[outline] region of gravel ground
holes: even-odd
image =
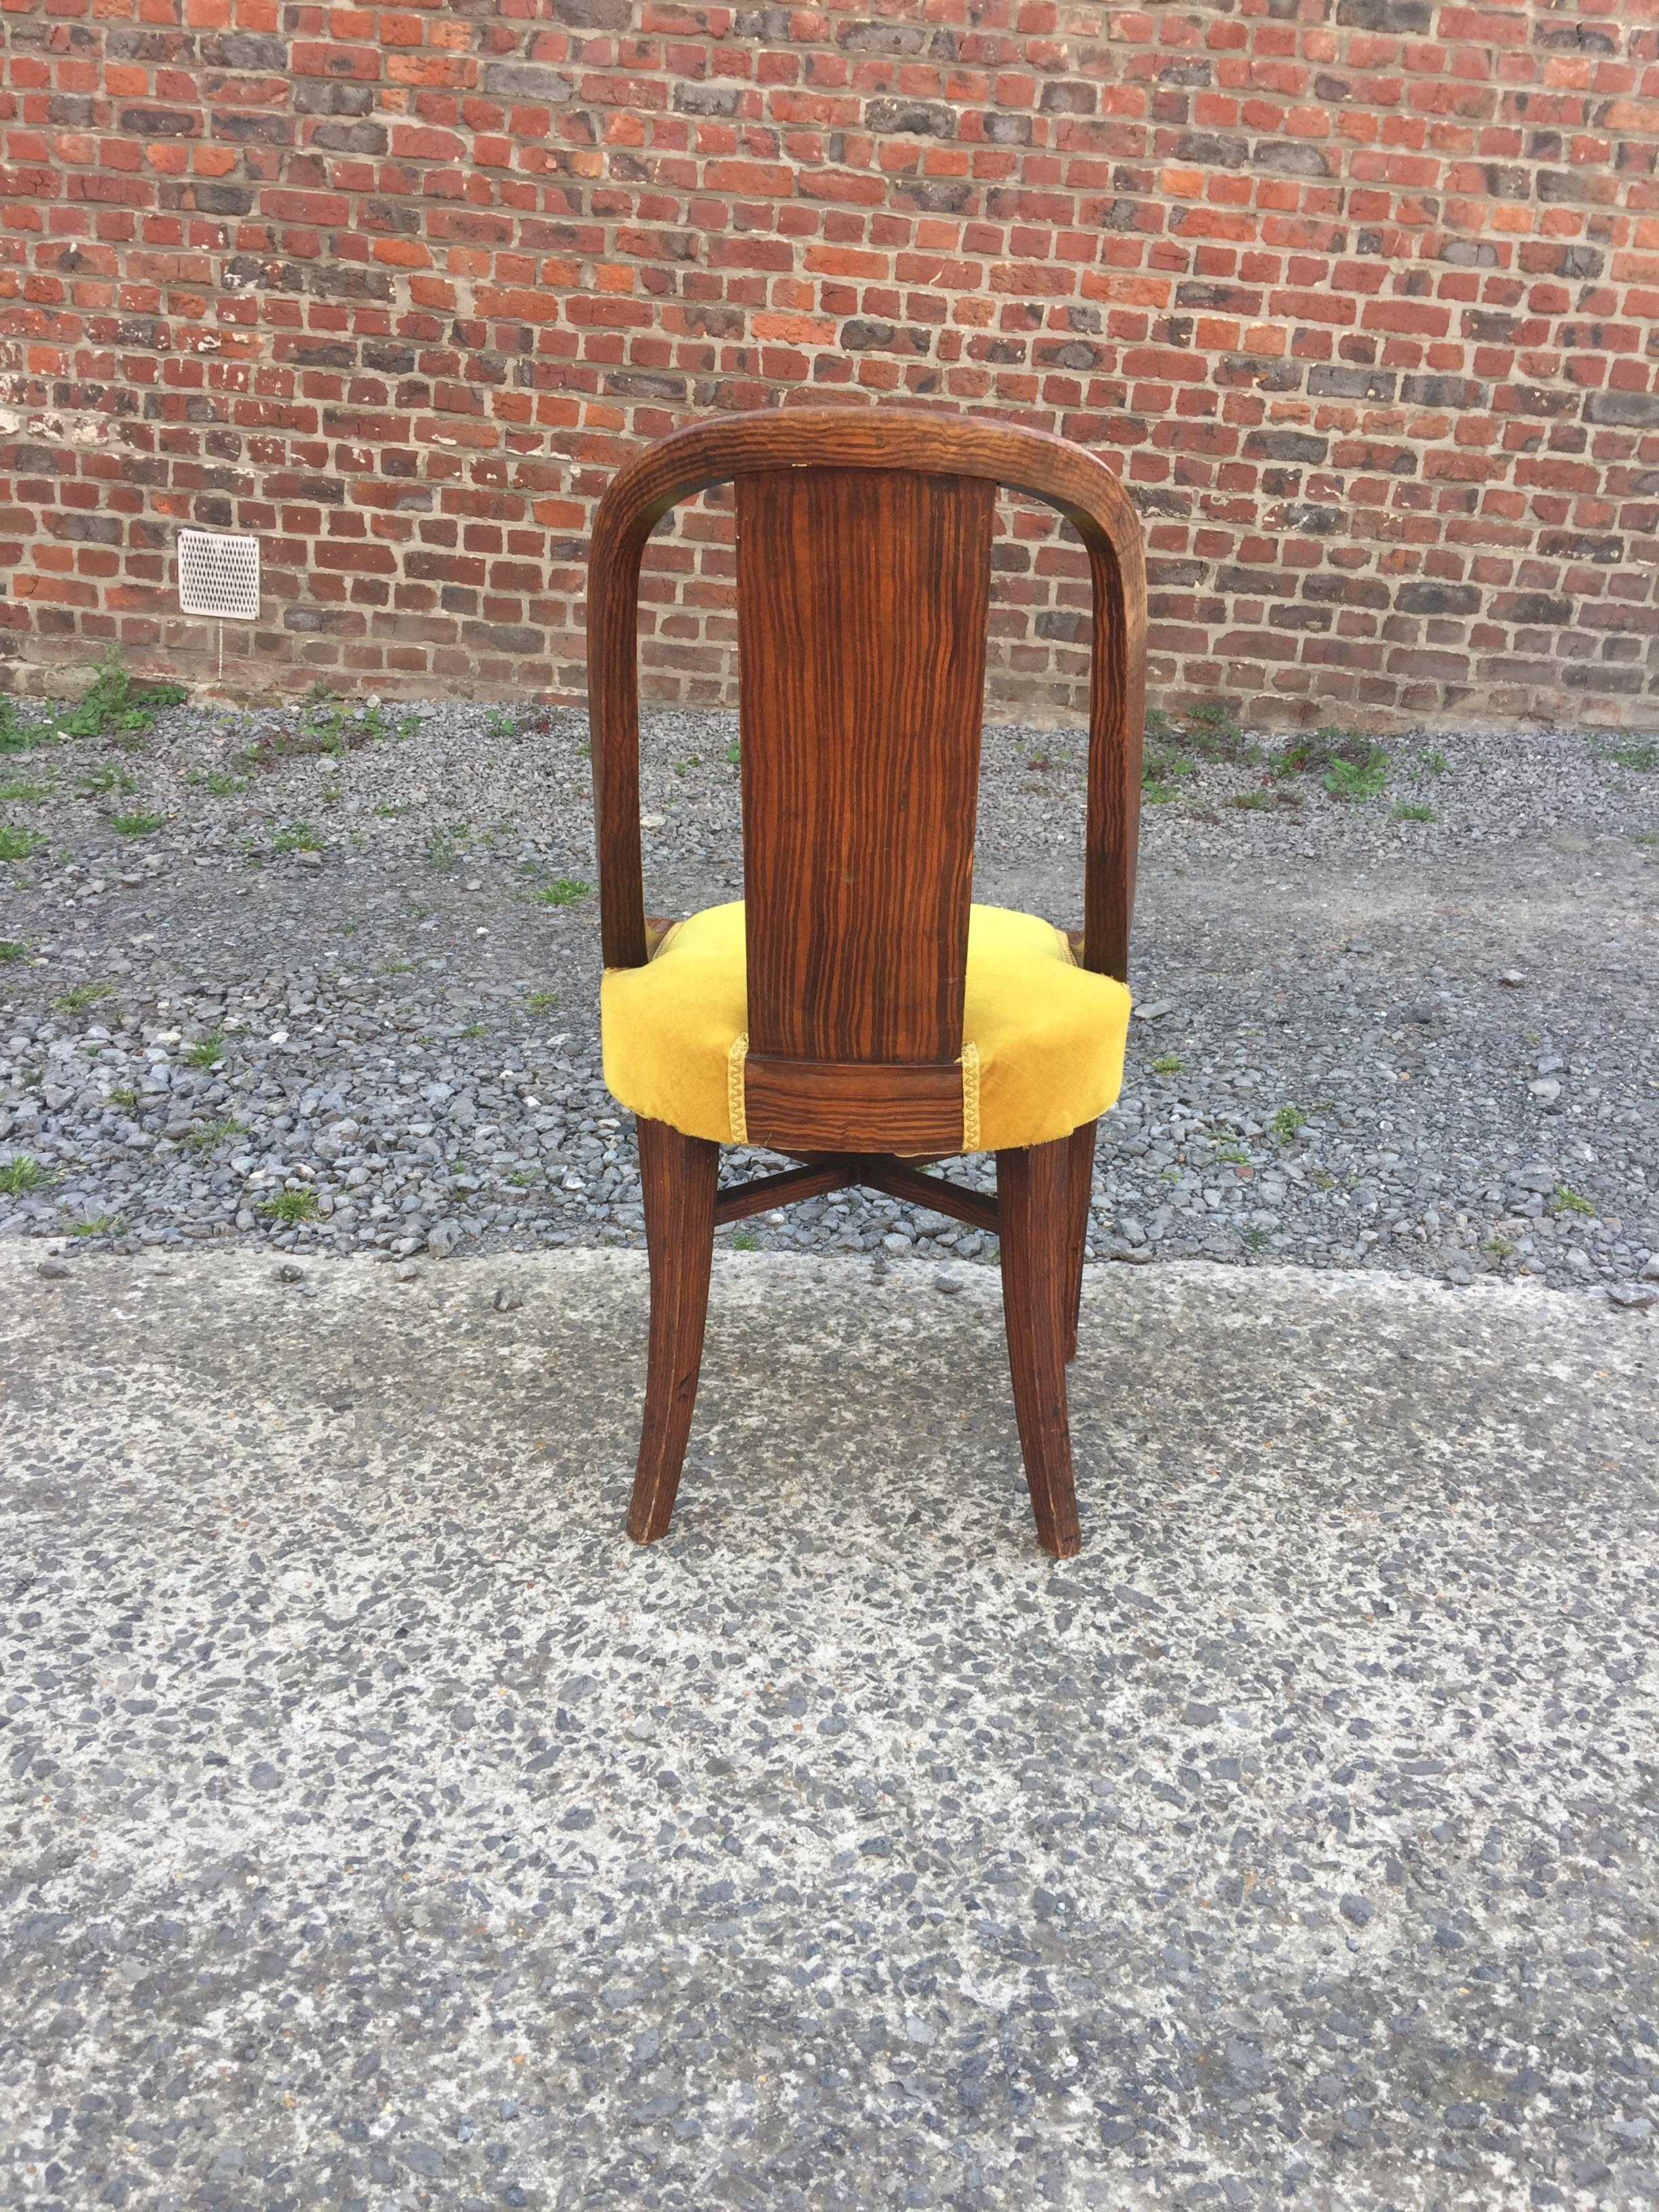
[[[1089,1269],[1072,1392],[1086,1549],[1061,1565],[1037,1553],[1020,1477],[994,1278],[973,1267],[756,1254],[717,1259],[703,1392],[674,1533],[647,1553],[622,1539],[643,1358],[645,1263],[628,1252],[483,1257],[467,1267],[280,1262],[248,1249],[60,1261],[0,1243],[5,1607],[0,1609],[0,2200],[39,2212],[289,2212],[289,2208],[784,2212],[1297,2207],[1303,2212],[1588,2211],[1659,2203],[1654,1368],[1659,1321],[1522,1286],[1190,1264]]]
[[[597,1039],[598,937],[585,722],[575,711],[374,707],[266,713],[168,708],[135,746],[82,738],[0,758],[0,821],[36,852],[0,867],[0,1231],[132,1250],[236,1236],[295,1251],[373,1249],[388,1257],[640,1239],[641,1218],[628,1123],[602,1089]],[[1247,764],[1206,766],[1146,812],[1133,978],[1139,1005],[1124,1098],[1101,1133],[1091,1252],[1127,1261],[1184,1255],[1422,1273],[1461,1284],[1493,1272],[1638,1298],[1659,1268],[1659,1076],[1652,1014],[1659,895],[1659,757],[1650,744],[1565,730],[1395,740],[1382,796],[1339,805],[1310,774],[1277,782]],[[1084,781],[1076,738],[1002,726],[987,734],[978,896],[1076,920]],[[740,890],[733,718],[667,714],[650,724],[642,787],[650,905],[676,914]],[[883,1198],[841,1197],[722,1232],[743,1246],[994,1256],[991,1239]]]

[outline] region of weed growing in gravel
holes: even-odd
[[[408,713],[399,718],[393,729],[393,735],[400,741],[406,742],[419,735],[423,726],[422,718],[417,713]]]
[[[1241,1241],[1249,1250],[1260,1251],[1267,1248],[1269,1241],[1269,1231],[1260,1227],[1249,1227],[1241,1231]]]
[[[15,862],[26,860],[43,846],[45,841],[34,833],[18,825],[8,823],[0,823],[0,862]]]
[[[752,1251],[758,1249],[758,1236],[751,1231],[741,1230],[735,1231],[731,1240],[732,1249],[742,1251]]]
[[[449,827],[435,830],[428,838],[427,850],[429,865],[441,870],[452,870],[458,866],[462,856],[461,845],[471,835],[470,824],[461,823]]]
[[[1147,711],[1145,722],[1142,779],[1143,799],[1149,804],[1167,804],[1183,796],[1183,787],[1198,777],[1200,763],[1246,763],[1260,760],[1260,752],[1247,739],[1225,702],[1210,701],[1175,717],[1156,708]],[[1249,807],[1272,804],[1272,800],[1251,797],[1233,799],[1231,805]]]
[[[223,1031],[215,1030],[206,1034],[191,1047],[185,1056],[188,1063],[199,1068],[210,1069],[224,1054],[227,1041]]]
[[[1193,708],[1185,716],[1184,744],[1202,760],[1215,763],[1249,762],[1260,757],[1248,742],[1224,702],[1210,702]]]
[[[27,752],[56,741],[57,732],[51,723],[24,723],[19,719],[15,707],[9,698],[0,697],[0,754]]]
[[[1322,780],[1324,788],[1334,799],[1347,802],[1359,801],[1378,796],[1386,784],[1389,757],[1384,748],[1373,744],[1361,761],[1339,757],[1332,762]]]
[[[108,981],[93,981],[73,988],[52,1001],[55,1009],[72,1012],[80,1012],[114,994],[115,986]]]
[[[40,1187],[50,1179],[48,1170],[28,1154],[17,1154],[0,1167],[0,1194],[19,1196]]]
[[[375,807],[376,816],[386,818],[395,818],[405,815],[413,811],[414,802],[381,803]]]
[[[52,787],[27,781],[16,781],[0,786],[0,802],[39,803],[52,796]]]
[[[1449,763],[1444,751],[1436,749],[1422,756],[1419,767],[1421,773],[1437,777],[1449,772]]]
[[[1495,1259],[1501,1260],[1512,1256],[1516,1249],[1513,1243],[1495,1236],[1486,1240],[1481,1249]]]
[[[549,907],[563,907],[573,903],[587,895],[591,887],[587,883],[576,878],[562,877],[550,884],[544,887],[537,894],[538,902]]]
[[[729,743],[726,757],[729,764],[737,765],[740,764],[740,742],[735,738]],[[584,745],[583,751],[591,751],[591,745]]]
[[[94,769],[84,776],[78,787],[79,795],[88,798],[112,795],[130,795],[139,789],[138,781],[125,769],[112,763],[104,763]]]
[[[1391,818],[1397,821],[1435,822],[1439,819],[1439,809],[1425,802],[1398,802],[1391,811]]]
[[[1629,743],[1605,749],[1602,757],[1612,763],[1627,769],[1644,772],[1659,769],[1659,742]]]
[[[213,796],[230,796],[248,789],[251,779],[245,776],[238,776],[222,771],[210,771],[203,781],[208,792]]]
[[[675,775],[683,776],[688,768],[698,767],[702,764],[701,757],[693,754],[676,761],[673,764]]]
[[[461,1032],[463,1037],[472,1039],[482,1037],[489,1034],[487,1024],[473,1024],[464,1028]]]
[[[490,739],[503,740],[514,738],[518,735],[519,725],[517,714],[502,708],[493,710],[485,717],[485,736]]]
[[[1266,790],[1256,790],[1234,795],[1225,803],[1232,808],[1243,811],[1261,811],[1275,808],[1279,802],[1279,793]]]
[[[1288,1105],[1279,1109],[1270,1118],[1268,1126],[1274,1137],[1282,1144],[1288,1144],[1293,1141],[1306,1125],[1310,1117],[1302,1109]]]
[[[516,1167],[507,1171],[507,1180],[520,1188],[532,1188],[542,1180],[544,1172],[539,1166]]]
[[[140,836],[150,834],[165,824],[165,815],[150,813],[132,813],[110,817],[110,826],[121,835],[128,836]]]
[[[1249,1164],[1248,1154],[1242,1146],[1230,1141],[1221,1141],[1213,1147],[1212,1158],[1215,1161],[1237,1165]]]
[[[1332,799],[1352,802],[1376,797],[1385,787],[1389,758],[1384,747],[1361,734],[1336,725],[1326,725],[1310,736],[1294,739],[1275,756],[1271,765],[1282,777],[1305,772],[1321,772],[1322,786]]]
[[[188,696],[185,685],[161,683],[137,687],[113,649],[98,665],[98,675],[80,704],[59,716],[59,727],[65,735],[106,738],[118,744],[134,744],[154,726],[155,708],[180,702]]]
[[[551,990],[539,990],[529,993],[525,1002],[526,1010],[532,1013],[543,1013],[556,1011],[560,1003],[559,994]]]
[[[285,1224],[295,1225],[308,1220],[314,1215],[318,1205],[317,1194],[308,1188],[293,1191],[283,1191],[261,1205],[260,1210]]]
[[[102,1214],[86,1218],[69,1224],[67,1234],[78,1237],[88,1237],[106,1235],[119,1235],[126,1226],[125,1218],[117,1214]]]
[[[341,756],[394,734],[379,704],[337,700],[325,681],[319,679],[310,688],[298,708],[298,727],[262,733],[240,755],[251,767],[267,772],[286,759],[306,755]],[[412,734],[399,725],[397,735]]]
[[[1150,804],[1167,804],[1182,797],[1181,781],[1197,776],[1197,764],[1176,754],[1155,750],[1143,757],[1142,797]]]
[[[1163,1055],[1152,1061],[1150,1065],[1152,1072],[1165,1075],[1176,1075],[1183,1072],[1184,1064],[1180,1056],[1171,1054]]]
[[[193,1149],[204,1152],[213,1150],[233,1136],[242,1133],[243,1126],[234,1115],[226,1115],[213,1121],[199,1124],[189,1133],[186,1141]]]
[[[135,1109],[138,1103],[138,1094],[136,1089],[130,1085],[119,1085],[112,1088],[106,1095],[108,1103],[126,1110]]]
[[[9,963],[20,961],[28,957],[31,948],[27,943],[15,940],[0,940],[0,963]]]
[[[1561,1185],[1555,1188],[1553,1203],[1558,1213],[1583,1216],[1594,1215],[1597,1210],[1595,1202],[1573,1191],[1570,1187]]]
[[[322,841],[311,824],[302,820],[290,822],[271,842],[270,850],[273,854],[281,854],[296,851],[321,851]]]

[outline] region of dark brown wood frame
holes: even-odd
[[[1116,477],[1089,452],[1051,434],[1004,423],[880,407],[710,418],[664,438],[618,471],[596,514],[588,583],[589,675],[604,956],[607,968],[644,964],[665,927],[645,915],[639,811],[637,613],[641,556],[655,525],[680,501],[726,481],[736,483],[750,1038],[744,1077],[750,1139],[797,1158],[799,1166],[720,1191],[717,1146],[642,1118],[638,1127],[653,1292],[646,1408],[629,1534],[647,1542],[667,1530],[696,1398],[715,1225],[793,1200],[860,1183],[999,1234],[1016,1413],[1040,1541],[1058,1556],[1079,1548],[1063,1373],[1076,1334],[1095,1130],[997,1155],[997,1200],[920,1172],[922,1164],[963,1150],[962,1008],[994,492],[999,487],[1049,503],[1075,528],[1089,559],[1093,614],[1081,965],[1126,981],[1139,813],[1146,595],[1139,521]]]

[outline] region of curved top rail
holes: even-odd
[[[695,493],[753,472],[787,467],[913,471],[985,478],[1052,505],[1086,536],[1091,527],[1106,531],[1118,556],[1141,565],[1139,518],[1116,476],[1092,453],[1051,433],[998,421],[887,408],[793,410],[706,418],[672,433],[633,456],[618,471],[602,497],[594,531],[623,540],[647,533],[672,507]]]
[[[1089,557],[1095,621],[1091,657],[1089,791],[1085,854],[1084,964],[1103,972],[1126,976],[1139,806],[1146,626],[1146,576],[1140,521],[1118,477],[1093,453],[1054,434],[1000,421],[884,406],[788,410],[705,418],[668,434],[627,460],[601,495],[592,530],[588,586],[588,666],[605,962],[609,966],[641,965],[647,957],[638,805],[636,605],[641,555],[652,529],[678,502],[713,486],[752,474],[781,470],[890,471],[977,478],[1053,506],[1079,532]]]

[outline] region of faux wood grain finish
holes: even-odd
[[[640,557],[652,528],[677,502],[709,486],[767,471],[819,469],[903,471],[978,478],[1032,495],[1057,508],[1079,533],[1089,559],[1094,612],[1085,878],[1085,966],[1126,979],[1138,824],[1145,654],[1146,589],[1140,526],[1125,492],[1102,460],[1066,440],[1011,424],[888,408],[788,410],[762,416],[714,417],[687,427],[640,453],[612,479],[596,514],[589,568],[587,625],[604,951],[607,966],[640,965],[646,957],[638,794],[636,617]]]
[[[1082,1548],[1071,1450],[1066,1381],[1071,1283],[1067,1256],[1073,1139],[1066,1137],[1048,1144],[998,1152],[1001,1268],[1011,1374],[1023,1457],[1039,1541],[1053,1556],[1071,1557]]]
[[[856,1181],[857,1161],[839,1159],[822,1164],[813,1163],[726,1188],[719,1192],[714,1208],[714,1223],[717,1227],[780,1206],[837,1191]]]
[[[911,1164],[879,1157],[862,1161],[855,1180],[867,1187],[878,1188],[908,1204],[922,1206],[994,1234],[999,1229],[999,1206],[995,1199],[941,1178],[919,1173]]]
[[[960,1152],[963,1131],[962,1069],[958,1062],[937,1065],[821,1060],[774,1054],[757,1054],[751,1050],[744,1064],[748,1140],[787,1152],[875,1150],[919,1154]]]
[[[650,1272],[650,1316],[646,1402],[627,1532],[637,1543],[651,1542],[665,1533],[670,1523],[695,1405],[706,1327],[720,1146],[710,1141],[685,1136],[665,1124],[641,1118],[637,1128]]]
[[[1070,1137],[1067,1164],[1068,1188],[1066,1201],[1066,1358],[1068,1362],[1076,1357],[1082,1280],[1090,1202],[1091,1195],[1097,1121],[1081,1125]]]
[[[1139,528],[1123,490],[1099,459],[1066,441],[1006,424],[881,409],[714,418],[665,438],[618,472],[596,514],[589,580],[590,680],[605,960],[609,967],[643,964],[665,927],[644,917],[640,842],[635,623],[641,552],[654,523],[678,501],[720,481],[737,480],[750,1036],[744,1086],[750,1139],[805,1158],[801,1168],[716,1196],[717,1147],[648,1121],[639,1124],[653,1287],[649,1383],[629,1531],[642,1542],[666,1529],[686,1443],[701,1355],[714,1223],[860,1182],[1000,1233],[1010,1359],[1021,1443],[1040,1541],[1060,1557],[1080,1548],[1066,1401],[1065,1364],[1074,1352],[1095,1127],[1048,1145],[999,1152],[996,1201],[918,1173],[918,1164],[962,1148],[961,1020],[986,625],[992,488],[1000,484],[1054,505],[1079,532],[1089,560],[1094,612],[1083,926],[1072,942],[1085,967],[1126,979],[1139,792],[1146,597]]]
[[[955,1061],[961,1038],[984,677],[993,488],[988,481],[906,471],[767,470],[740,479],[737,496],[738,594],[750,1054],[793,1054],[817,1061]]]

